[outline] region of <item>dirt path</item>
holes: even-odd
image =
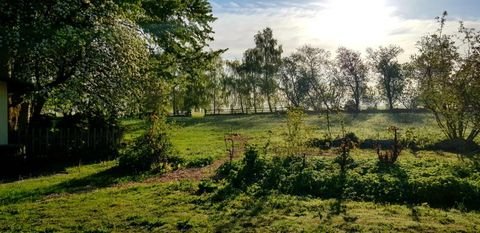
[[[160,176],[147,179],[142,183],[162,183],[176,181],[186,180],[199,181],[206,178],[212,177],[217,169],[227,161],[227,159],[220,159],[205,167],[199,168],[195,168],[181,169],[167,173],[163,174]]]
[[[215,161],[211,164],[207,166],[200,168],[195,168],[181,169],[167,173],[157,177],[149,178],[141,183],[164,183],[168,182],[186,180],[199,181],[203,179],[212,177],[217,169],[226,162],[229,162],[230,158],[235,159],[239,157],[243,154],[245,147],[249,138],[238,134],[231,134],[225,136],[225,140],[228,145],[231,149],[227,149],[228,153],[226,158],[220,159]],[[230,147],[231,144],[235,144],[235,146]]]

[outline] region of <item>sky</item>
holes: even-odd
[[[259,31],[266,27],[271,27],[275,37],[283,47],[285,57],[304,45],[309,45],[325,49],[334,52],[338,47],[343,46],[365,54],[366,48],[394,44],[401,47],[406,51],[401,55],[400,60],[406,60],[416,52],[416,42],[423,36],[434,32],[439,27],[434,18],[441,15],[443,11],[447,10],[449,15],[445,31],[452,33],[458,31],[459,21],[465,21],[465,26],[480,29],[480,0],[270,0],[210,0],[214,16],[218,18],[213,27],[215,32],[214,41],[210,46],[215,49],[229,49],[224,55],[224,59],[241,59],[243,53],[246,49],[254,47],[253,37]]]

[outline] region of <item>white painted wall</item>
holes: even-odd
[[[7,84],[4,82],[0,81],[0,145],[4,145],[8,144],[8,109],[7,105],[8,103]]]

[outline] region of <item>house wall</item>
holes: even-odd
[[[7,84],[4,82],[0,81],[0,145],[4,145],[8,144],[8,106],[7,108],[8,101],[7,88]]]

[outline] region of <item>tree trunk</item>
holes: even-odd
[[[392,111],[394,109],[393,102],[392,98],[390,97],[388,98],[389,106],[389,110]]]
[[[273,113],[273,109],[271,103],[271,99],[270,95],[267,94],[267,100],[270,112],[271,113]]]
[[[173,87],[172,92],[172,102],[173,114],[174,116],[177,115],[178,112],[176,102],[176,94],[175,87]]]
[[[331,129],[330,116],[330,111],[328,107],[327,108],[326,114],[327,118],[327,128],[329,139],[332,139]]]
[[[356,112],[360,112],[360,102],[358,98],[355,103],[355,110]]]
[[[32,109],[31,122],[37,122],[41,120],[41,113],[44,106],[47,100],[48,99],[44,96],[35,96],[32,102]]]
[[[240,105],[242,114],[246,113],[244,112],[243,99],[241,95],[240,97]]]
[[[216,113],[216,109],[217,111],[216,106],[216,94],[214,90],[213,99],[213,113],[215,116]]]
[[[358,80],[359,79],[356,79],[355,84],[355,110],[356,112],[360,112],[360,96],[361,98],[360,91],[360,84]]]
[[[256,94],[254,91],[253,97],[253,101],[254,113],[257,114],[257,107],[256,98]]]

